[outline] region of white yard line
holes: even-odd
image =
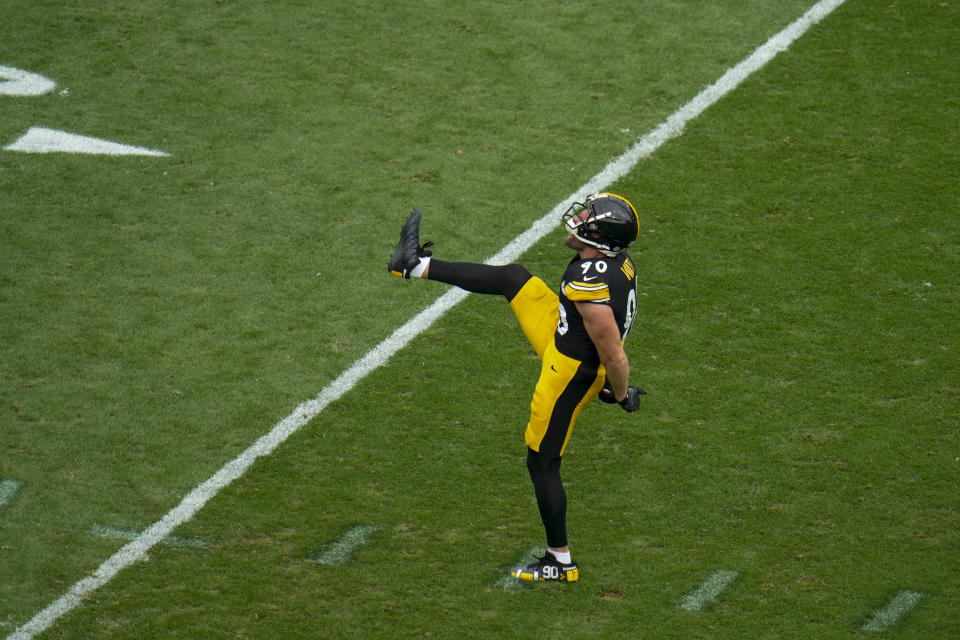
[[[9,636],[7,640],[27,640],[48,628],[60,617],[81,604],[83,598],[111,580],[118,572],[144,557],[151,548],[165,538],[178,526],[192,518],[219,491],[246,472],[259,457],[267,455],[331,403],[343,396],[359,382],[466,297],[467,293],[455,288],[449,290],[351,366],[312,399],[304,402],[238,456],[193,490],[172,510],[105,561],[94,573],[78,582],[69,590]],[[501,264],[513,261],[558,225],[560,215],[572,203],[591,193],[599,192],[627,174],[640,160],[650,155],[668,140],[682,132],[686,124],[739,85],[749,75],[758,70],[841,4],[845,0],[821,0],[793,23],[773,37],[673,114],[663,123],[642,138],[627,151],[507,245],[487,262]]]

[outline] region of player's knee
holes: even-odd
[[[537,452],[532,449],[528,449],[527,466],[531,478],[535,484],[547,478],[559,475],[559,470],[561,458],[557,456],[548,455]]]
[[[519,264],[514,264],[502,266],[503,286],[503,293],[508,301],[512,300],[524,285],[533,277],[527,268]]]

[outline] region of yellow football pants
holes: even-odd
[[[562,456],[570,437],[576,419],[585,406],[598,394],[604,383],[605,373],[602,365],[596,370],[557,351],[553,340],[559,319],[559,297],[539,277],[532,277],[509,303],[526,337],[542,361],[541,372],[531,402],[530,419],[525,430],[525,442],[530,449],[548,455]]]

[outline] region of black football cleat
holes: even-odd
[[[420,258],[433,255],[427,249],[432,243],[421,246],[419,240],[419,228],[422,212],[418,209],[414,209],[402,227],[399,243],[388,262],[388,269],[391,274],[397,277],[410,278],[410,273],[419,263]]]
[[[577,582],[579,577],[578,568],[575,563],[565,564],[560,562],[548,550],[544,556],[534,563],[524,566],[517,567],[511,570],[511,576],[522,580],[534,582],[550,581],[571,582]]]

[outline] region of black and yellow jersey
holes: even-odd
[[[559,293],[560,305],[560,315],[555,337],[555,343],[560,353],[576,359],[589,366],[596,366],[600,364],[597,351],[585,328],[583,319],[576,307],[575,302],[584,302],[609,305],[612,309],[621,335],[621,341],[625,340],[635,317],[637,308],[636,279],[636,266],[624,251],[613,257],[602,257],[587,259],[574,258],[569,264],[564,274]]]

